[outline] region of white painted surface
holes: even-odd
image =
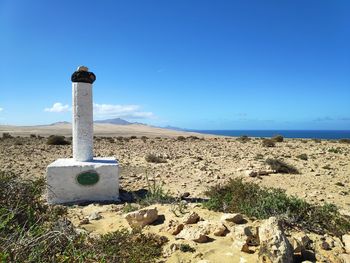
[[[47,168],[47,200],[49,204],[76,203],[87,201],[119,201],[119,178],[118,174],[119,166],[115,158],[111,157],[105,157],[103,158],[95,158],[91,161],[87,162],[80,162],[73,159],[59,159],[52,163]],[[89,186],[80,185],[76,178],[80,173],[91,170],[96,171],[99,175],[99,180],[95,185]]]
[[[92,84],[86,83],[77,82],[73,82],[72,84],[73,110],[72,108],[73,116],[72,125],[73,147],[73,158],[77,161],[89,161],[93,160],[93,113],[92,90]]]

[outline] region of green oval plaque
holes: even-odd
[[[97,172],[93,171],[85,171],[87,172],[83,172],[78,175],[77,178],[78,183],[85,186],[88,186],[96,184],[99,180],[99,176]]]

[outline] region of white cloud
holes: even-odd
[[[0,107],[0,112],[3,111],[3,108]]]
[[[62,103],[58,102],[56,102],[56,104],[55,102],[51,108],[45,108],[44,111],[49,112],[53,112],[57,113],[66,112],[70,111],[71,109],[68,104],[64,105]]]
[[[98,117],[112,117],[117,118],[115,117],[130,119],[140,119],[153,118],[154,116],[153,112],[148,112],[140,111],[140,106],[138,105],[122,105],[102,104],[98,104],[94,103],[94,114]]]
[[[117,117],[121,118],[130,119],[139,119],[154,118],[154,113],[150,112],[141,111],[139,105],[122,105],[104,104],[100,104],[94,103],[93,105],[94,115],[97,117],[117,118]],[[51,108],[45,108],[44,110],[47,112],[53,112],[57,113],[71,111],[71,107],[68,105],[64,105],[59,102],[55,102]]]

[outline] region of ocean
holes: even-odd
[[[350,130],[192,130],[190,131],[208,134],[228,136],[238,137],[244,135],[251,137],[271,137],[277,135],[281,135],[286,138],[324,139],[337,139],[350,138]]]

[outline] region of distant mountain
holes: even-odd
[[[134,123],[132,123],[127,121],[120,118],[116,118],[112,119],[100,120],[93,121],[96,123],[105,123],[109,124],[122,125],[129,125]]]
[[[55,125],[70,124],[70,122],[64,121],[60,121],[58,122],[56,122],[48,125],[52,126]],[[43,125],[37,125],[40,126],[45,126]]]
[[[169,126],[159,127],[162,128],[178,131],[186,131],[186,129],[172,126],[168,125]]]

